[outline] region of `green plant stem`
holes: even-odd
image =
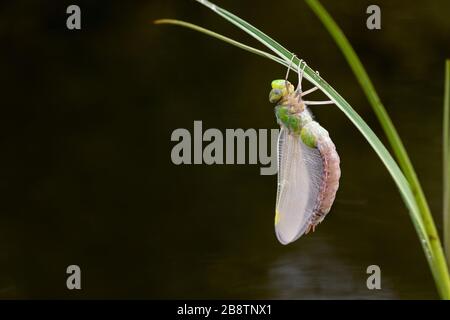
[[[341,50],[360,84],[370,103],[383,129],[394,152],[396,158],[410,185],[417,202],[431,244],[436,254],[437,261],[442,271],[447,269],[445,259],[437,230],[434,223],[433,218],[420,183],[409,157],[396,129],[392,122],[375,89],[364,67],[348,40],[342,31],[325,9],[317,0],[305,0],[327,29]],[[446,288],[445,296],[450,297],[450,288]],[[448,270],[445,277],[442,273],[442,277],[448,278]]]
[[[228,43],[239,48],[263,57],[271,59],[281,64],[285,64],[283,60],[271,54],[264,51],[260,50],[254,48],[217,33],[194,24],[179,20],[173,19],[159,19],[152,22],[155,24],[169,24],[176,25],[209,35],[210,36],[217,39]]]
[[[449,127],[450,125],[450,60],[446,60],[445,69],[444,96],[443,128],[443,213],[444,235],[444,244],[447,260],[450,265],[450,135]]]

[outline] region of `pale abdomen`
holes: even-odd
[[[340,158],[337,152],[334,144],[330,138],[328,132],[322,127],[321,134],[317,136],[317,148],[320,153],[323,165],[323,176],[319,194],[319,198],[311,222],[312,226],[314,227],[322,221],[331,208],[336,196],[336,193],[339,187],[339,180],[341,175],[340,166]],[[320,126],[316,121],[315,125]]]

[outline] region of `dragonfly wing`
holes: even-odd
[[[283,126],[280,132],[278,142],[278,186],[275,223],[275,229],[278,240],[283,244],[287,244],[294,241],[304,234],[308,227],[312,216],[319,200],[320,189],[323,179],[324,168],[322,159],[318,149],[308,147],[302,141],[300,137],[289,133],[287,128]]]

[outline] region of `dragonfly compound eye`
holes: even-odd
[[[281,79],[276,79],[278,80],[273,80],[271,84],[272,89],[278,89],[283,90],[283,91],[285,94],[287,89],[288,93],[293,93],[294,91],[294,87],[289,81]]]
[[[294,86],[288,81],[280,79],[272,81],[271,85],[272,89],[269,95],[269,99],[271,103],[273,103],[277,102],[283,98],[285,96],[294,92]]]
[[[269,100],[271,103],[275,103],[279,101],[283,96],[283,90],[279,89],[272,89],[270,92],[269,96]]]

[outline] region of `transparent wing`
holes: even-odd
[[[275,224],[275,229],[278,240],[283,244],[287,244],[296,240],[306,231],[311,218],[317,205],[324,171],[322,159],[318,149],[308,147],[301,141],[300,137],[289,134],[288,130],[283,126],[280,131],[278,142],[278,185]]]

